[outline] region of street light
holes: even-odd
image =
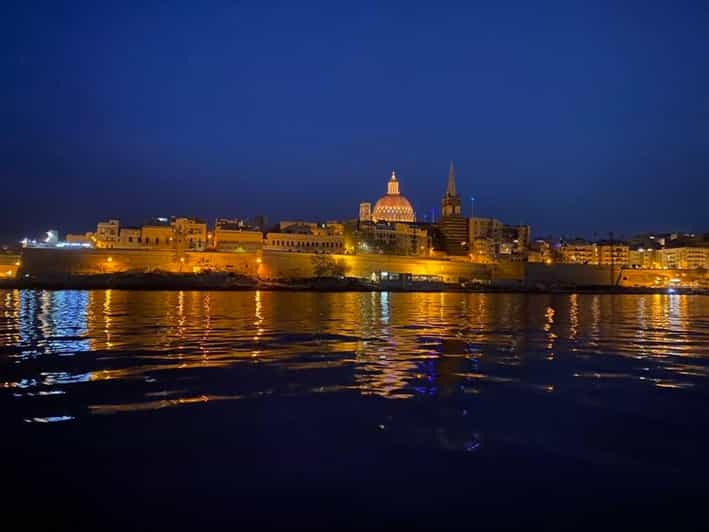
[[[471,196],[471,218],[475,217],[474,216],[474,204],[475,198]]]

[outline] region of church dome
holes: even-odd
[[[372,220],[375,222],[383,221],[388,222],[415,222],[415,213],[408,199],[399,193],[399,183],[394,170],[387,186],[387,194],[381,197],[376,203],[372,215]]]

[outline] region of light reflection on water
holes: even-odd
[[[0,322],[0,401],[10,401],[18,419],[77,422],[95,414],[115,414],[212,403],[218,401],[335,394],[427,401],[441,410],[453,405],[457,415],[467,415],[487,395],[500,403],[522,401],[539,393],[566,401],[586,402],[610,408],[643,409],[648,400],[673,401],[679,411],[683,400],[695,400],[698,391],[705,400],[709,367],[709,297],[673,295],[524,295],[520,294],[235,292],[27,291],[0,291],[3,310]],[[466,449],[479,447],[468,437],[462,440]]]

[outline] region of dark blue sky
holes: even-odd
[[[440,207],[449,160],[454,158],[467,215],[470,195],[476,196],[476,214],[532,224],[535,234],[631,233],[643,230],[709,230],[709,14],[706,2],[468,2],[475,8],[440,2],[385,4],[325,2],[304,7],[266,7],[264,2],[73,2],[21,2],[0,7],[0,119],[1,238],[14,238],[55,226],[62,232],[90,230],[99,218],[115,217],[132,224],[152,215],[243,216],[265,213],[271,219],[356,217],[358,202],[383,195],[390,169],[397,168],[403,190],[419,214]]]

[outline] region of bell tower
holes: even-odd
[[[448,179],[446,192],[441,202],[442,208],[442,216],[439,222],[439,226],[443,239],[443,245],[446,252],[450,255],[466,255],[469,249],[468,234],[468,223],[467,219],[462,217],[461,212],[461,200],[456,190],[456,176],[453,162],[451,161],[448,174]]]
[[[459,196],[456,191],[456,183],[455,181],[456,175],[453,161],[451,161],[448,174],[448,180],[446,193],[442,201],[442,217],[448,217],[461,216],[461,201]]]

